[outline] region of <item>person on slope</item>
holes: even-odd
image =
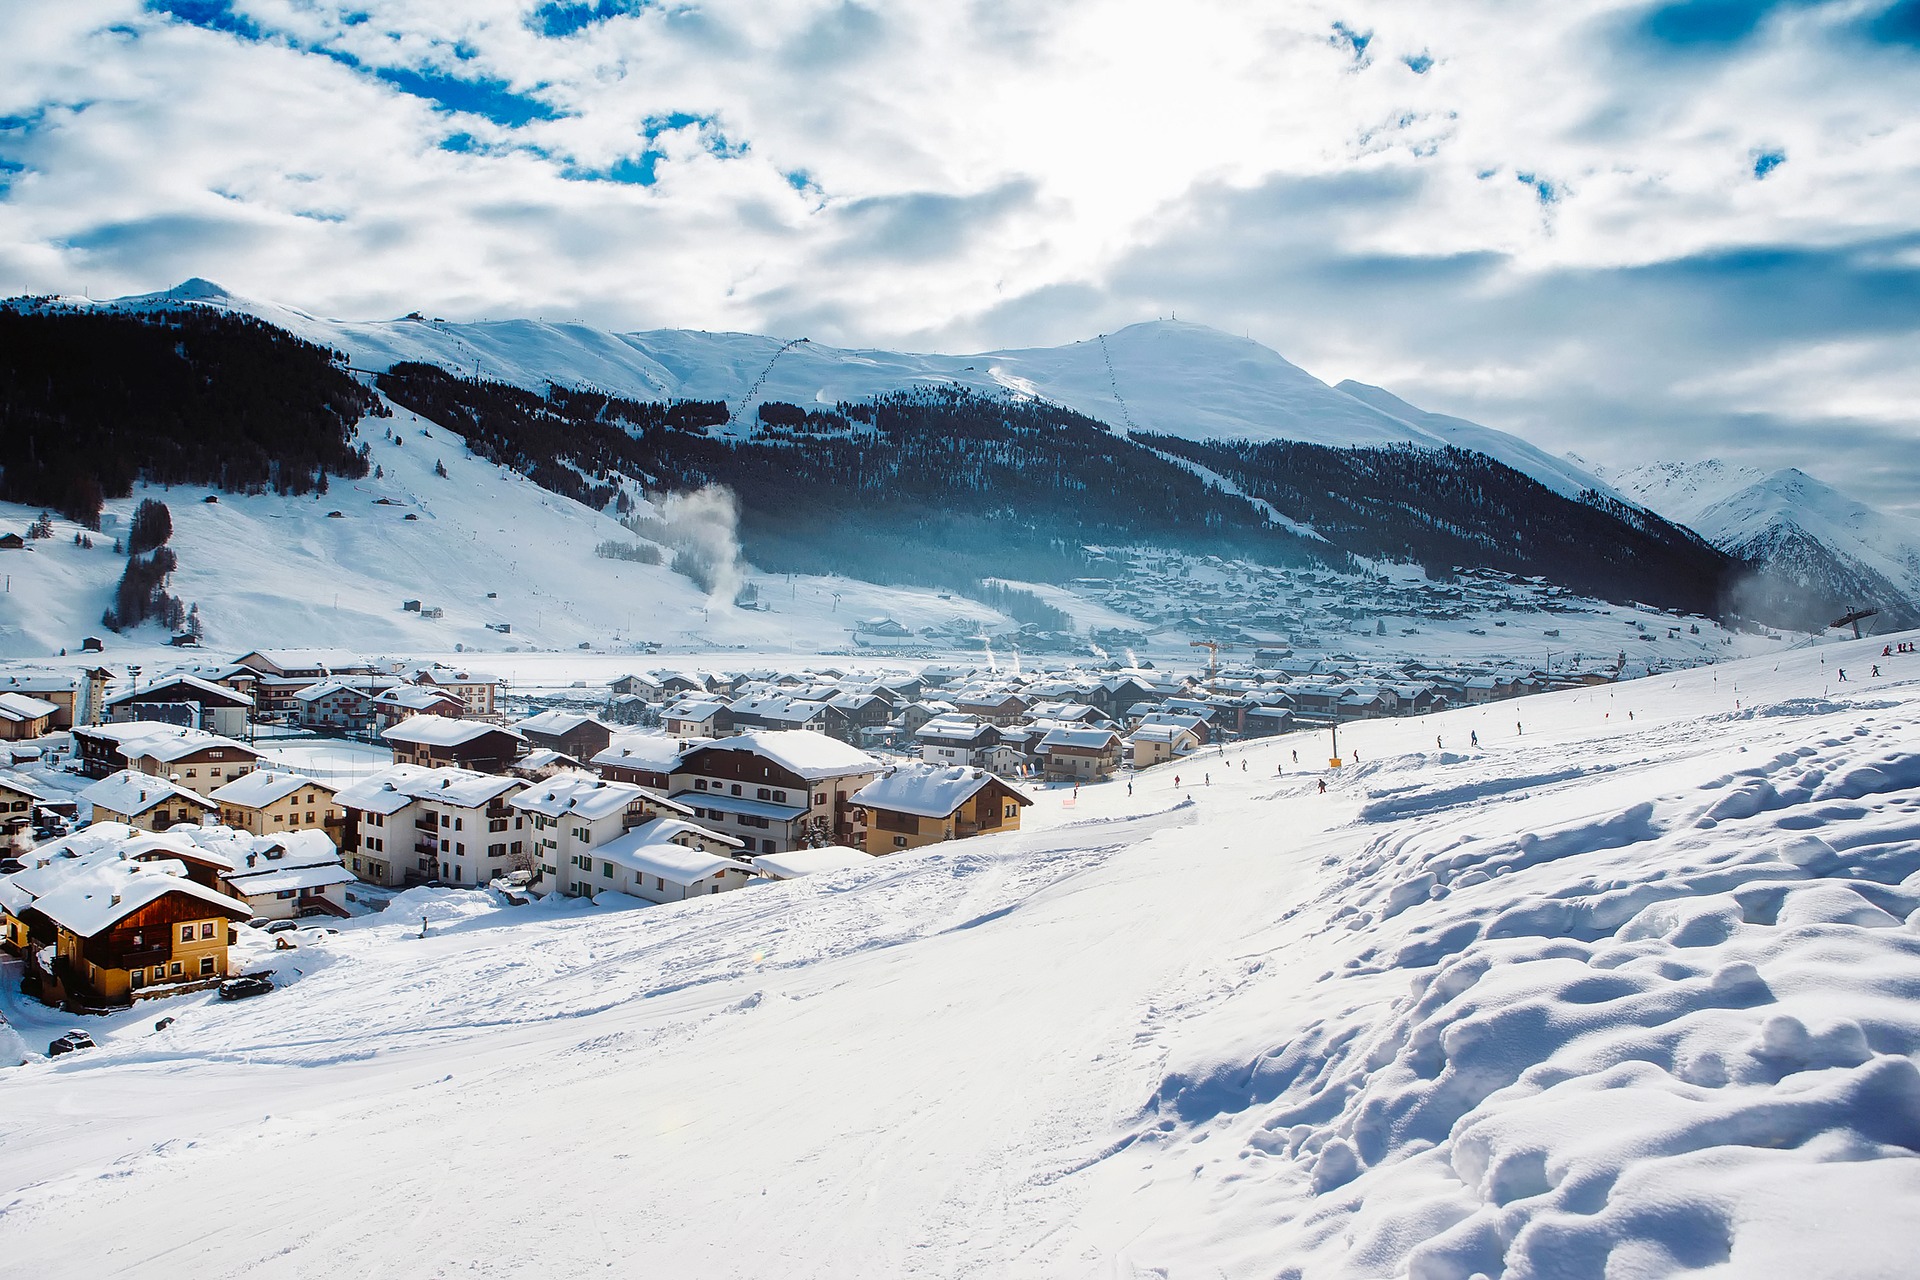
[[[1319,794],[1325,794],[1327,787],[1325,779],[1323,778],[1318,781],[1318,790]]]

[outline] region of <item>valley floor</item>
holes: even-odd
[[[1023,831],[885,859],[871,867],[673,905],[501,904],[483,894],[421,889],[288,953],[246,937],[247,962],[278,969],[282,990],[231,1005],[194,994],[89,1023],[100,1049],[0,1072],[0,1240],[19,1274],[259,1276],[417,1275],[1534,1277],[1906,1275],[1920,1161],[1920,655],[1880,659],[1883,638],[1341,732],[1346,767],[1327,773],[1325,734],[1273,738],[1097,786],[1041,790]],[[9,980],[3,1009],[32,1050],[74,1021],[23,1001]]]

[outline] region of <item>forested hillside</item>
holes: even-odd
[[[1157,450],[1192,460],[1222,475],[1358,556],[1424,564],[1431,574],[1443,574],[1454,566],[1477,566],[1547,578],[1584,594],[1717,616],[1742,565],[1686,529],[1595,494],[1578,503],[1483,455],[1459,448],[1424,449],[1405,446],[1365,449],[1338,449],[1295,441],[1209,443],[1135,433]]]
[[[204,485],[235,492],[305,493],[325,486],[325,474],[359,477],[366,472],[365,455],[354,442],[354,423],[379,409],[379,398],[345,371],[343,357],[252,318],[197,307],[141,314],[0,308],[0,499],[52,508],[95,528],[102,498],[128,496],[134,482]]]
[[[700,427],[726,420],[725,406],[703,402],[649,404],[553,388],[545,398],[519,388],[461,378],[434,366],[402,363],[380,377],[379,386],[394,402],[463,434],[476,452],[524,471],[547,487],[597,506],[617,500],[620,476],[663,491],[724,483],[739,497],[744,548],[752,563],[770,571],[835,572],[890,582],[963,586],[983,576],[1058,577],[1087,572],[1085,545],[1142,542],[1204,549],[1288,563],[1327,559],[1327,549],[1273,527],[1253,506],[1079,414],[1040,402],[985,397],[954,388],[925,389],[818,412],[783,404],[763,404],[750,437],[710,437]]]

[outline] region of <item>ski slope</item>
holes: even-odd
[[[1325,734],[1268,741],[1092,787],[1041,790],[1023,831],[887,858],[865,868],[661,907],[611,901],[510,907],[476,892],[412,890],[388,910],[278,953],[244,929],[247,962],[277,968],[281,990],[233,1005],[196,994],[90,1023],[101,1049],[5,1072],[0,1138],[0,1218],[10,1269],[101,1276],[493,1275],[1235,1277],[1907,1276],[1920,1167],[1920,656],[1881,657],[1877,639],[1341,732],[1345,768],[1324,774]],[[0,1000],[32,1048],[74,1020],[24,1004],[9,981]]]

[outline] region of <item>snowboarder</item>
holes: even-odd
[[[1842,668],[1838,670],[1838,678],[1839,682],[1847,682],[1847,676],[1845,670]]]
[[[1470,731],[1470,745],[1477,748],[1479,745],[1477,734],[1477,730]]]
[[[1871,666],[1870,671],[1870,675],[1873,677],[1879,677],[1881,673],[1880,668],[1877,664]]]

